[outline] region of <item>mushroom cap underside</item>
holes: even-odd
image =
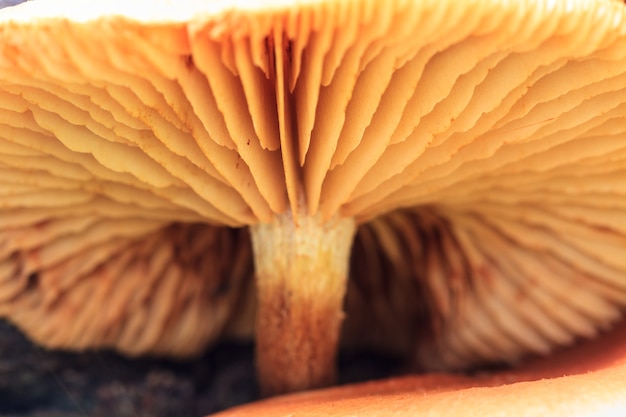
[[[93,288],[74,298],[80,301],[97,290],[104,269],[118,267],[141,283],[156,274],[148,265],[159,265],[159,281],[175,287],[185,273],[211,267],[180,261],[180,271],[166,272],[163,259],[175,259],[189,241],[208,251],[222,239],[239,240],[246,234],[220,229],[268,222],[304,199],[309,215],[354,217],[362,224],[356,244],[366,256],[352,261],[356,266],[379,259],[417,282],[428,300],[435,339],[416,355],[433,366],[461,366],[494,357],[514,359],[528,351],[540,353],[594,334],[617,320],[626,299],[626,14],[623,4],[611,1],[465,1],[319,1],[296,3],[154,2],[124,8],[122,2],[96,2],[86,7],[79,2],[29,3],[0,11],[0,266],[3,300],[0,312],[31,332],[43,327],[38,320],[82,283]],[[197,325],[213,319],[220,324],[194,345],[194,350],[216,338],[233,307],[221,313],[202,309],[181,295],[180,320],[167,315],[174,307],[163,308],[161,323]],[[176,343],[163,324],[141,345],[141,351],[159,350],[159,340]],[[206,294],[217,294],[228,271],[207,285]],[[132,314],[111,306],[112,323]],[[132,281],[110,282],[108,292]],[[19,320],[19,316],[38,308],[38,315]],[[109,330],[107,344],[121,345]],[[119,242],[134,248],[124,256]],[[232,274],[242,277],[249,269],[242,267]],[[196,236],[203,227],[212,238]],[[135,335],[144,317],[128,332]],[[57,301],[41,306],[40,297]],[[223,255],[209,258],[225,264]],[[120,260],[103,267],[112,256]]]

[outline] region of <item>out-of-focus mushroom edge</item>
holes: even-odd
[[[623,415],[626,411],[626,324],[621,324],[617,328],[595,340],[567,350],[554,357],[533,360],[518,369],[504,371],[484,372],[471,377],[446,374],[433,374],[408,376],[288,395],[234,408],[215,415],[221,417],[229,417],[261,415],[274,417],[289,416],[295,417],[310,416],[447,416],[471,417],[480,416],[525,417],[612,416]]]
[[[228,332],[245,333],[251,277],[256,273],[258,370],[270,393],[333,383],[336,343],[343,320],[343,343],[394,349],[408,355],[417,366],[431,370],[466,369],[494,362],[514,363],[529,355],[544,355],[607,331],[621,319],[626,299],[626,9],[620,2],[597,0],[452,1],[312,0],[302,2],[198,1],[97,1],[67,1],[29,2],[0,11],[0,316],[10,319],[43,345],[75,348],[112,347],[130,354],[194,355]]]

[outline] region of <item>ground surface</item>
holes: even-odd
[[[0,322],[0,417],[15,417],[200,417],[239,404],[257,399],[257,388],[254,373],[253,344],[231,343],[220,345],[195,361],[180,363],[153,359],[129,360],[109,352],[92,352],[80,354],[48,351],[32,344],[10,325]],[[396,373],[400,367],[396,360],[373,354],[353,353],[342,355],[340,359],[341,382],[350,382],[382,377]]]

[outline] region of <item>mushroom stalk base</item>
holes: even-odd
[[[256,349],[258,373],[263,395],[273,395],[331,385],[336,381],[336,354],[341,323],[343,319],[342,305],[346,290],[349,259],[355,228],[355,220],[335,218],[323,223],[316,217],[299,215],[295,224],[293,214],[289,212],[276,218],[273,223],[253,226],[251,230],[255,263],[258,304],[256,319]]]

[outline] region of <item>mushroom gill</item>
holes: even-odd
[[[252,261],[248,233],[243,229],[216,228],[200,224],[169,223],[136,218],[99,218],[88,210],[81,215],[65,208],[62,218],[49,211],[43,216],[36,216],[33,209],[26,215],[9,211],[12,224],[2,226],[0,281],[0,315],[7,317],[26,331],[37,342],[50,347],[78,349],[112,347],[131,355],[150,353],[164,355],[186,356],[198,353],[220,335],[241,297],[246,281],[252,274]],[[19,219],[29,220],[17,228],[14,222]]]
[[[563,207],[561,212],[554,207],[520,205],[514,210],[509,206],[482,201],[478,207],[458,204],[453,207],[431,206],[391,213],[362,226],[357,234],[352,261],[353,269],[347,299],[346,337],[348,342],[395,349],[412,355],[417,364],[429,370],[467,369],[496,362],[514,363],[531,354],[545,355],[553,352],[556,347],[569,346],[581,340],[593,338],[621,320],[626,286],[616,253],[624,252],[624,234],[594,220],[585,225],[580,216],[567,216],[585,211],[584,207]]]
[[[346,286],[354,289],[347,299],[346,338],[393,345],[410,353],[427,368],[454,369],[542,354],[596,334],[618,320],[626,303],[626,10],[620,2],[599,0],[451,1],[319,0],[257,4],[249,2],[137,1],[130,7],[119,1],[89,3],[66,0],[55,2],[31,2],[0,11],[0,312],[43,344],[74,347],[110,346],[129,353],[193,354],[220,336],[239,299],[254,260],[258,304],[256,334],[260,379],[266,394],[332,384]],[[351,329],[367,324],[368,318],[395,332],[365,335]]]

